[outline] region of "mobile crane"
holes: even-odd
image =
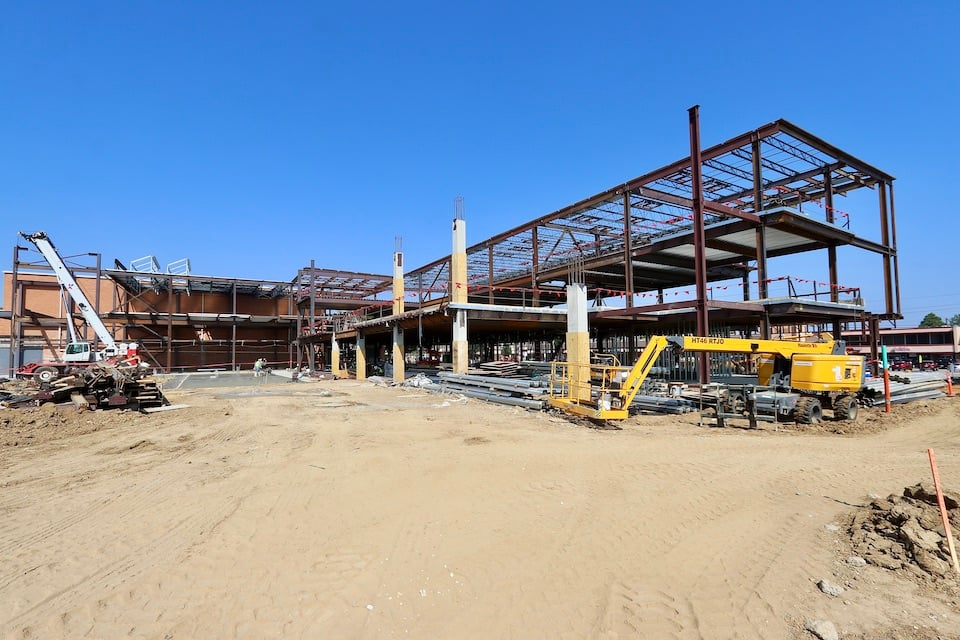
[[[52,382],[74,366],[115,359],[119,357],[136,357],[137,343],[117,343],[95,310],[59,254],[46,232],[41,231],[31,234],[20,232],[20,236],[31,242],[44,257],[54,271],[62,292],[67,298],[67,323],[70,339],[61,361],[32,363],[19,367],[17,375],[23,377],[31,377],[43,383]],[[75,302],[86,324],[92,328],[103,347],[100,351],[94,350],[94,345],[79,338],[69,308],[69,299]]]
[[[630,406],[660,355],[668,348],[689,352],[754,354],[758,359],[757,385],[771,389],[771,394],[746,393],[741,389],[732,394],[728,410],[747,413],[756,420],[756,413],[768,412],[767,420],[793,420],[799,423],[815,423],[821,421],[823,408],[832,409],[836,419],[855,420],[858,412],[858,394],[864,383],[865,357],[846,354],[844,343],[825,336],[814,342],[687,336],[652,336],[632,367],[593,365],[574,366],[569,363],[555,363],[551,378],[549,404],[570,414],[597,420],[621,420],[628,417]]]

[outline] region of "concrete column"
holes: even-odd
[[[587,401],[591,400],[590,391],[590,352],[587,308],[587,293],[585,284],[568,284],[567,289],[567,331],[566,335],[567,357],[570,366],[571,388],[571,396],[581,401]]]
[[[366,375],[367,364],[366,361],[366,344],[365,336],[358,333],[356,344],[356,380],[366,380]]]
[[[466,224],[463,219],[455,218],[453,224],[452,250],[450,268],[450,290],[451,302],[463,304],[468,303],[467,276],[466,236]],[[452,361],[454,373],[466,373],[469,366],[469,353],[467,337],[467,310],[457,309],[454,317]]]
[[[453,219],[453,247],[451,255],[450,275],[451,301],[455,303],[464,303],[468,302],[467,278],[466,233],[466,222],[461,219]]]
[[[405,358],[403,329],[396,323],[393,328],[393,378],[394,382],[403,382],[405,378]]]
[[[341,377],[340,362],[340,348],[334,333],[331,337],[331,373],[336,377]]]
[[[467,311],[463,309],[460,309],[455,312],[453,331],[453,347],[452,356],[453,372],[462,374],[467,373],[469,366],[469,354],[467,336],[468,335],[467,328],[468,324]]]
[[[403,265],[403,253],[398,251],[394,253],[393,282],[393,301],[392,312],[396,315],[404,313],[404,299],[405,293],[404,288]]]

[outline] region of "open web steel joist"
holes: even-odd
[[[894,228],[893,177],[783,119],[701,151],[701,161],[706,278],[709,283],[738,278],[756,285],[759,299],[769,298],[768,285],[780,276],[767,273],[768,259],[819,249],[828,249],[829,282],[820,283],[827,301],[839,302],[841,294],[856,294],[855,288],[838,282],[836,247],[849,246],[879,255],[884,286],[884,307],[878,318],[901,318]],[[467,287],[471,301],[529,306],[561,303],[569,265],[573,259],[582,259],[592,297],[615,296],[625,299],[629,309],[639,297],[654,296],[669,288],[696,285],[693,183],[693,166],[690,156],[468,247],[467,282],[450,282],[449,256],[404,274],[407,295],[420,301],[445,298],[453,287]],[[857,235],[848,214],[835,206],[835,198],[864,188],[876,192],[880,237],[873,241]]]

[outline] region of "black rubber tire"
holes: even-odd
[[[843,395],[834,400],[834,417],[838,420],[845,420],[854,421],[857,419],[859,407],[856,397],[852,395]]]
[[[54,367],[43,366],[37,368],[34,372],[34,378],[40,382],[46,384],[55,381],[59,376],[59,371]]]
[[[800,424],[819,424],[822,420],[822,408],[820,402],[817,398],[809,397],[803,397],[798,400],[795,410],[795,421]]]
[[[726,401],[726,409],[728,413],[743,414],[746,410],[746,399],[743,393],[739,391],[730,391]]]

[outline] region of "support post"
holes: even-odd
[[[12,379],[15,375],[15,371],[20,365],[20,352],[21,346],[19,324],[20,309],[19,308],[20,302],[18,276],[19,260],[19,253],[20,249],[19,245],[15,245],[13,255],[13,262],[11,278],[11,301],[10,305],[11,317],[10,323],[11,331],[11,339],[8,360],[9,369],[6,373]]]
[[[464,304],[468,302],[467,279],[466,231],[465,220],[458,217],[453,219],[453,249],[451,254],[450,271],[450,299],[453,304]],[[467,335],[467,309],[456,309],[454,317],[452,355],[453,373],[466,373],[469,366],[469,355]]]
[[[624,262],[625,289],[626,307],[634,307],[634,288],[633,267],[632,244],[632,212],[630,202],[630,193],[628,189],[624,188],[623,217]]]
[[[167,332],[167,338],[166,369],[167,373],[172,372],[173,354],[173,322],[172,318],[173,310],[173,278],[169,277],[167,284],[168,285]],[[235,304],[235,284],[234,286],[234,306]],[[234,319],[234,327],[235,325],[235,317]]]
[[[706,248],[702,180],[702,163],[700,143],[699,106],[695,105],[689,109],[692,190],[694,229],[696,295],[697,336],[709,336],[707,296]],[[706,353],[700,353],[699,358],[699,378],[701,385],[709,382],[708,358]]]
[[[570,395],[578,401],[586,402],[591,400],[590,354],[586,286],[582,283],[572,283],[567,285],[567,330],[566,337],[567,353],[570,375]]]
[[[403,270],[403,254],[401,250],[401,241],[399,237],[396,240],[396,246],[393,258],[393,283],[392,294],[393,298],[392,311],[393,315],[398,315],[404,313],[404,295],[405,297]]]
[[[888,216],[887,183],[882,181],[879,184],[879,202],[881,221],[881,242],[886,247],[891,247],[890,229],[891,225]],[[890,314],[894,313],[893,293],[892,259],[890,255],[885,253],[882,257],[882,272],[884,285],[885,307],[885,313]]]
[[[392,358],[393,370],[393,382],[400,383],[405,380],[405,360],[404,333],[402,328],[399,323],[395,323],[393,327],[393,354]]]
[[[358,332],[356,342],[356,380],[366,380],[366,374],[367,365],[366,360],[366,340],[364,335]]]
[[[335,378],[341,377],[340,360],[340,348],[335,333],[331,333],[331,372]]]

